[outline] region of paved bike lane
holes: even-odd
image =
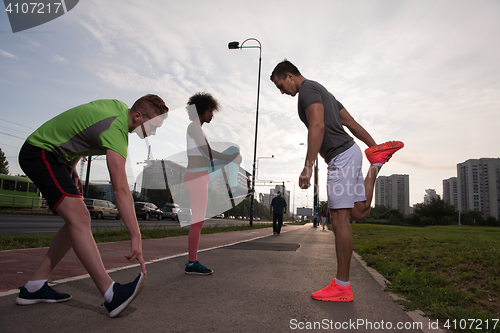
[[[110,319],[101,304],[102,298],[90,279],[84,276],[53,278],[56,283],[55,289],[73,295],[70,301],[58,304],[38,304],[30,306],[15,306],[16,293],[7,292],[0,299],[0,320],[3,332],[86,332],[90,331],[109,332],[123,331],[132,332],[192,332],[197,331],[230,332],[284,332],[310,330],[317,331],[362,332],[388,331],[395,332],[425,332],[429,325],[427,318],[417,323],[393,300],[361,262],[353,258],[351,266],[351,281],[354,293],[354,303],[321,302],[311,299],[310,293],[320,289],[330,282],[335,273],[334,234],[308,226],[286,226],[280,236],[271,236],[271,228],[201,236],[199,260],[214,270],[214,274],[209,276],[184,275],[184,265],[187,260],[187,240],[185,236],[158,240],[144,240],[143,248],[148,261],[148,283],[146,289],[118,318]],[[127,253],[128,242],[99,244],[105,265],[114,281],[125,282],[132,280],[141,270],[136,264],[123,269],[123,254]],[[70,262],[76,259],[64,258]],[[19,279],[19,286],[25,280]]]

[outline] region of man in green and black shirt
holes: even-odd
[[[57,292],[48,286],[47,280],[55,267],[71,248],[73,249],[104,297],[104,304],[108,310],[110,317],[116,317],[142,291],[146,282],[146,270],[142,252],[142,240],[135,213],[133,199],[128,185],[125,166],[127,157],[128,133],[135,132],[142,138],[155,134],[156,128],[161,127],[169,109],[160,97],[153,95],[146,95],[137,100],[130,109],[122,102],[115,100],[99,100],[75,107],[49,120],[28,137],[19,154],[19,163],[24,172],[39,188],[54,214],[60,215],[66,223],[56,235],[42,263],[26,285],[22,287],[16,302],[19,306],[41,302],[62,302],[71,299],[70,295]],[[91,155],[105,155],[117,206],[121,217],[131,235],[131,252],[125,257],[131,261],[139,260],[143,271],[133,282],[123,285],[112,281],[105,269],[91,232],[89,212],[82,198],[82,184],[78,176],[76,167],[81,157]]]

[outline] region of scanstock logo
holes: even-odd
[[[79,0],[54,0],[56,1],[45,0],[31,1],[33,0],[18,1],[4,0],[4,2],[13,33],[29,29],[38,26],[55,19],[65,14],[75,7],[78,4]]]

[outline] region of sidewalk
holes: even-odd
[[[148,263],[148,284],[142,294],[118,318],[110,319],[105,308],[100,306],[102,298],[90,278],[78,278],[59,281],[56,290],[72,294],[73,298],[66,303],[19,306],[14,305],[17,291],[0,292],[0,332],[187,332],[202,331],[225,332],[287,332],[301,330],[356,332],[390,331],[395,332],[421,332],[413,321],[388,294],[357,259],[353,258],[351,266],[351,281],[354,293],[354,303],[321,302],[311,299],[310,293],[321,289],[330,282],[335,272],[334,234],[309,226],[284,226],[281,236],[270,236],[271,229],[202,235],[200,242],[199,260],[215,272],[209,276],[184,275],[184,266],[187,260],[187,236],[155,240],[144,240],[143,247]],[[42,250],[0,252],[1,286],[14,277],[16,287],[25,283],[26,273],[34,268],[21,267],[21,263],[28,258],[38,258]],[[129,282],[140,272],[140,268],[119,269],[126,262],[123,257],[129,250],[129,242],[99,244],[105,266],[119,268],[109,275],[118,282]],[[84,273],[72,254],[62,261],[51,280],[59,280]],[[428,326],[426,318],[422,328]]]

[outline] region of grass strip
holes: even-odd
[[[457,226],[436,226],[423,228],[380,225],[352,224],[354,236],[354,250],[372,267],[384,276],[391,283],[386,287],[395,293],[404,295],[407,301],[401,303],[409,310],[420,309],[431,318],[438,319],[440,323],[448,323],[450,330],[458,332],[500,332],[500,301],[498,296],[500,292],[500,228]],[[486,329],[487,320],[489,324]]]
[[[0,235],[0,251],[6,250],[48,247],[56,234],[45,234],[43,235],[18,235],[6,236]],[[162,238],[188,235],[190,228],[166,228],[160,225],[147,228],[140,224],[142,239]],[[105,229],[93,231],[93,235],[96,243],[100,243],[122,241],[130,240],[130,235],[127,229],[123,227],[124,228],[111,230]],[[224,232],[249,230],[251,229],[270,228],[270,224],[254,224],[254,226],[245,225],[215,226],[205,227],[201,229],[201,234],[208,234]]]

